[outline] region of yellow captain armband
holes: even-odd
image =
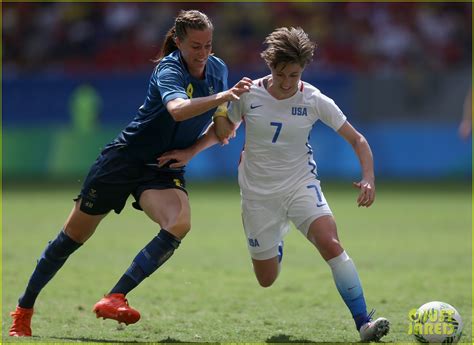
[[[228,116],[227,111],[227,103],[222,103],[224,104],[219,105],[216,110],[213,116],[213,120],[214,119],[218,117],[226,117]]]

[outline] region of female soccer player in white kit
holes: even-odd
[[[263,288],[272,285],[279,273],[282,254],[282,241],[289,229],[290,220],[318,250],[331,268],[337,288],[353,317],[362,341],[378,341],[389,332],[389,322],[384,317],[371,321],[372,313],[368,315],[362,287],[354,264],[339,242],[336,224],[317,178],[317,169],[308,140],[313,125],[319,120],[333,129],[351,144],[359,159],[362,170],[362,179],[354,184],[360,191],[357,201],[358,205],[368,207],[374,202],[375,190],[372,153],[368,143],[362,134],[355,130],[335,103],[313,86],[300,80],[303,70],[312,59],[315,46],[301,28],[278,28],[265,39],[268,48],[261,54],[272,74],[254,81],[249,93],[242,94],[239,100],[231,103],[227,116],[215,119],[217,136],[222,140],[228,137],[237,124],[244,121],[246,135],[245,144],[238,170],[238,178],[242,199],[242,219],[257,280]],[[160,157],[160,165],[171,159],[177,159],[177,165],[187,162],[195,153],[209,146],[201,141],[183,152],[173,151]]]

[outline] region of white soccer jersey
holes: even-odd
[[[345,123],[346,117],[332,99],[323,94],[311,84],[301,81],[298,90],[292,97],[282,100],[275,99],[266,89],[263,80],[267,77],[254,81],[249,93],[242,94],[239,101],[231,102],[228,115],[231,122],[238,123],[243,120],[245,124],[246,140],[238,170],[238,178],[243,199],[259,200],[280,196],[291,192],[299,185],[316,178],[317,168],[313,158],[312,149],[308,142],[311,129],[318,119],[336,131]]]

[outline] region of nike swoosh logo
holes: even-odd
[[[355,286],[348,288],[348,290],[351,290],[357,287],[358,286]]]
[[[317,207],[321,207],[326,205],[326,203],[321,203],[323,204],[316,204]]]
[[[251,103],[250,108],[253,109],[258,108],[264,105],[252,105]]]

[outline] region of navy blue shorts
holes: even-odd
[[[80,210],[90,215],[95,215],[106,214],[113,209],[117,214],[121,212],[125,205],[129,195],[132,194],[136,200],[133,204],[134,207],[140,210],[139,199],[141,194],[148,189],[168,189],[173,188],[182,190],[187,193],[185,187],[184,170],[180,169],[160,169],[155,166],[149,166],[129,154],[126,146],[112,146],[104,149],[91,168],[83,184],[82,189],[79,195],[74,201],[81,199]]]

